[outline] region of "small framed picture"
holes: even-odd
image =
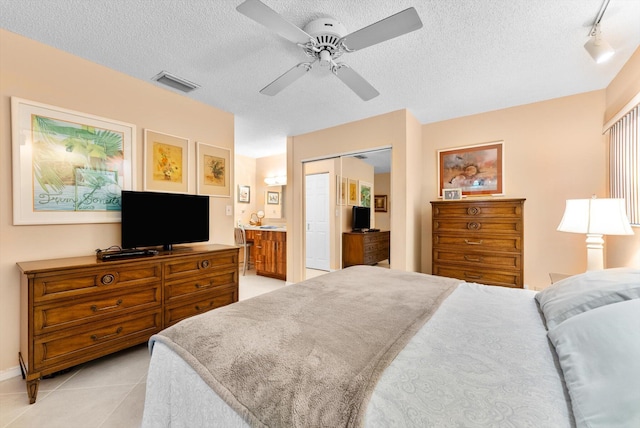
[[[387,195],[374,195],[374,200],[375,212],[386,212],[388,211],[387,204]]]
[[[460,188],[454,188],[450,189],[443,189],[443,196],[444,200],[458,200],[462,199],[462,189]]]
[[[278,205],[279,203],[279,196],[280,196],[279,192],[277,192],[267,191],[267,204]]]
[[[238,202],[241,203],[250,203],[250,186],[246,185],[238,185]]]

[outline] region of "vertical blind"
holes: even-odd
[[[631,223],[635,225],[640,225],[640,120],[639,116],[640,110],[640,104],[638,104],[609,128],[610,194],[611,198],[625,198],[627,214]]]

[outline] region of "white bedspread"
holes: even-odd
[[[570,427],[574,425],[568,400],[559,371],[534,299],[535,292],[463,283],[454,291],[385,371],[367,407],[366,427]],[[245,422],[199,378],[190,366],[164,345],[155,343],[148,376],[143,427],[245,427]]]

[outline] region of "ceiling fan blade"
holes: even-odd
[[[414,7],[411,7],[352,33],[344,36],[341,40],[347,51],[356,51],[399,36],[422,28],[423,25]]]
[[[261,90],[260,93],[267,95],[273,96],[297,80],[309,71],[312,67],[313,63],[306,62],[298,64],[290,69],[272,82]]]
[[[279,14],[259,0],[246,0],[236,8],[239,12],[262,25],[281,36],[295,43],[306,44],[311,38],[311,36],[295,25],[286,20]]]
[[[339,79],[358,95],[362,100],[367,101],[379,95],[379,92],[367,81],[349,66],[341,63],[335,73]]]

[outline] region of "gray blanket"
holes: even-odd
[[[461,281],[365,266],[355,266],[281,289],[255,298],[239,302],[183,321],[154,336],[150,342],[161,341],[188,362],[207,384],[252,426],[362,426],[367,402],[382,372],[415,333],[431,316],[442,302]]]

